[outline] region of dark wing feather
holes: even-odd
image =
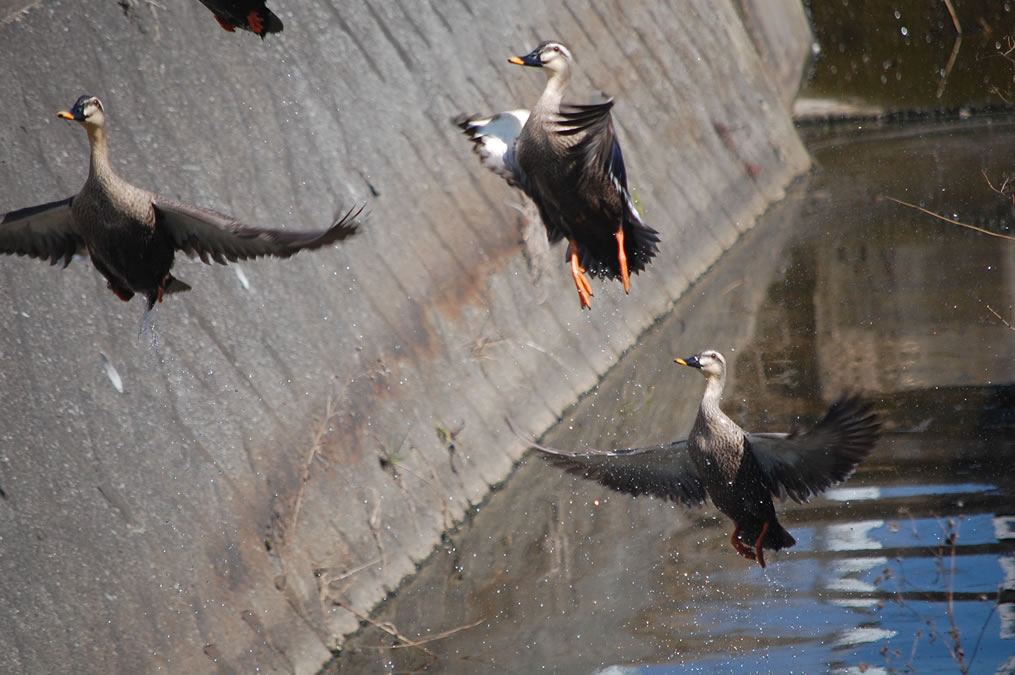
[[[682,440],[653,446],[605,451],[588,448],[576,451],[561,450],[536,443],[517,432],[508,419],[508,424],[516,434],[532,447],[542,452],[548,461],[572,474],[596,481],[612,489],[636,496],[649,495],[690,506],[698,506],[705,502],[707,493],[687,450],[686,441]]]
[[[28,256],[49,261],[52,265],[62,261],[64,268],[68,265],[75,254],[86,252],[85,243],[74,227],[71,205],[73,197],[61,200],[25,208],[3,214],[0,218],[0,253]]]
[[[172,202],[158,196],[154,202],[157,226],[169,233],[176,248],[191,256],[196,256],[206,263],[212,260],[221,264],[263,256],[287,258],[304,249],[316,249],[348,238],[356,232],[359,224],[355,219],[363,210],[351,210],[326,230],[309,232],[266,229],[244,224],[220,213],[198,207]]]
[[[606,194],[611,188],[615,190],[624,209],[623,226],[626,239],[625,243],[630,271],[635,273],[644,269],[657,252],[659,239],[658,232],[643,222],[630,194],[623,155],[612,121],[613,98],[603,103],[584,105],[564,105],[560,114],[558,133],[566,136],[581,134],[580,139],[569,151],[572,155],[576,183],[585,183],[593,194]],[[582,251],[582,264],[595,273],[614,277],[619,276],[619,265],[611,258],[606,269],[601,260],[588,257]]]
[[[619,191],[626,194],[627,190],[627,178],[622,152],[613,127],[611,112],[614,103],[612,98],[603,103],[583,105],[563,105],[560,115],[560,127],[557,132],[566,136],[582,134],[582,139],[570,150],[579,155],[585,168],[584,175],[604,174],[609,176]]]
[[[880,424],[870,405],[855,396],[841,398],[834,402],[822,420],[810,431],[800,434],[748,434],[748,445],[760,464],[766,483],[773,494],[782,499],[788,496],[795,501],[802,502],[850,476],[861,461],[866,458],[875,446],[879,437]]]

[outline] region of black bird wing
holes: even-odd
[[[263,256],[287,258],[304,249],[316,249],[346,239],[355,234],[359,226],[357,219],[363,209],[349,211],[329,228],[321,231],[291,231],[260,228],[239,222],[224,214],[194,206],[176,203],[157,196],[154,203],[157,227],[165,230],[170,236],[176,249],[197,257],[207,264],[212,260],[221,264]]]
[[[784,500],[787,496],[795,501],[802,502],[850,476],[861,461],[866,458],[875,446],[879,437],[880,424],[870,405],[853,395],[836,400],[821,421],[809,432],[789,434],[747,434],[748,445],[760,464],[766,483],[773,495]]]
[[[581,176],[608,176],[619,192],[627,194],[627,177],[622,152],[613,127],[611,112],[614,103],[612,98],[602,103],[581,105],[568,104],[561,107],[558,133],[565,136],[581,135],[581,140],[571,148],[571,153],[576,153],[583,166]]]
[[[624,244],[628,254],[629,269],[633,272],[641,271],[657,253],[660,239],[657,231],[642,221],[629,190],[623,154],[613,126],[611,111],[614,104],[612,98],[602,103],[583,105],[566,104],[561,108],[558,133],[565,136],[580,135],[580,139],[570,150],[577,183],[591,184],[588,194],[608,195],[612,189],[614,195],[606,198],[623,211],[623,226],[625,234],[630,239]],[[592,262],[583,256],[582,265],[592,267]],[[616,276],[619,272],[619,267],[608,276]],[[610,268],[616,265],[611,259]]]
[[[548,461],[572,474],[596,481],[612,489],[636,496],[649,495],[690,506],[698,506],[704,503],[707,493],[689,454],[684,440],[644,447],[606,451],[589,448],[573,451],[557,449],[539,444],[519,434],[508,419],[508,424],[516,434],[532,447],[542,452]]]
[[[0,253],[7,254],[24,255],[49,261],[52,265],[61,262],[65,268],[74,255],[86,252],[85,243],[74,227],[71,205],[73,197],[61,200],[21,209],[0,215]]]

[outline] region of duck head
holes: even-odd
[[[556,41],[543,41],[534,50],[524,56],[514,56],[508,59],[511,64],[544,68],[549,71],[548,76],[558,73],[565,72],[569,69],[573,57],[570,51],[563,43]]]
[[[102,127],[104,124],[104,115],[102,103],[98,98],[88,95],[81,95],[71,109],[58,112],[57,115],[61,118],[78,122],[86,126]]]
[[[724,357],[718,352],[714,350],[705,350],[695,355],[685,359],[676,357],[675,362],[682,365],[699,369],[706,378],[723,378],[726,371],[726,363]]]

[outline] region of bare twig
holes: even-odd
[[[1012,101],[1008,97],[1003,94],[999,88],[995,85],[992,85],[989,91],[993,94],[997,96],[1006,104],[1011,105]]]
[[[312,436],[310,448],[305,461],[303,475],[298,489],[288,529],[289,533],[295,531],[306,487],[309,480],[312,463],[321,449],[322,441],[328,430],[328,426],[337,413],[334,398],[329,396],[326,407],[325,417],[315,430]]]
[[[418,646],[449,637],[454,634],[474,627],[486,621],[485,617],[469,624],[465,624],[449,630],[429,637],[423,640],[419,640],[411,644],[399,645],[395,645],[391,648],[420,647]]]
[[[1015,325],[1001,317],[1001,315],[996,311],[988,305],[986,305],[987,310],[997,318],[1000,322],[1011,330],[1015,331]]]
[[[958,534],[953,521],[949,519],[947,527],[951,530],[947,540],[950,546],[950,569],[948,575],[947,612],[951,627],[949,634],[952,639],[952,645],[949,650],[959,669],[963,674],[968,673],[968,668],[965,662],[965,653],[961,643],[961,634],[956,619],[954,605],[954,594],[955,564]]]
[[[922,212],[926,214],[953,224],[991,236],[1008,240],[1015,241],[1015,237],[993,232],[946,217],[919,206],[891,197],[887,197],[887,199]]]
[[[408,646],[416,647],[434,659],[439,659],[437,655],[420,644],[416,643],[407,637],[401,634],[393,624],[385,622],[378,622],[367,615],[360,612],[353,607],[340,600],[334,600],[335,605],[339,606],[353,614],[360,620],[365,622],[383,631]]]
[[[943,0],[951,16],[957,36],[950,57],[943,74],[936,93],[936,98],[941,99],[950,73],[956,61],[961,45],[963,32],[956,12],[952,4],[951,0]]]
[[[949,12],[953,22],[954,27],[958,36],[962,36],[963,32],[956,12],[952,3],[951,0],[943,0]]]
[[[1000,55],[1015,64],[1015,59],[1011,55],[1015,50],[1015,36],[1010,35],[1006,37],[1007,48],[1004,52],[999,52]]]
[[[1000,187],[995,187],[987,175],[986,170],[981,170],[981,172],[990,189],[996,193],[1006,198],[1011,199],[1015,202],[1015,192],[1010,188],[1011,178],[1010,176],[1005,175]]]
[[[361,620],[375,627],[392,636],[403,644],[397,644],[390,647],[385,646],[379,647],[396,649],[409,647],[418,649],[435,659],[440,659],[437,655],[424,646],[428,643],[443,639],[462,631],[472,628],[485,622],[485,617],[468,624],[465,624],[421,640],[413,640],[400,633],[394,625],[388,622],[379,622],[364,614],[340,600],[336,600],[334,604],[347,610]]]
[[[344,573],[328,579],[329,584],[336,581],[340,581],[350,577],[361,571],[362,571],[377,563],[381,562],[381,558],[376,558],[348,571]]]
[[[985,618],[972,652],[970,656],[969,663],[972,664],[975,660],[977,654],[983,637],[985,633],[990,620],[1001,604],[1002,586],[999,585],[995,602],[990,611]]]
[[[955,39],[952,51],[935,95],[939,100],[942,96],[946,86],[948,78],[956,61],[961,47],[962,39],[961,36]]]
[[[958,552],[959,525],[957,519],[951,518],[944,522],[939,521],[943,538],[932,551],[939,581],[945,584],[944,593],[922,590],[907,579],[902,558],[897,559],[897,573],[886,567],[873,584],[878,585],[892,578],[900,592],[894,600],[901,609],[909,613],[927,627],[916,632],[910,655],[909,663],[904,672],[915,672],[913,665],[917,644],[925,637],[933,644],[940,643],[948,652],[960,673],[966,674],[970,672],[981,641],[991,618],[1000,604],[1001,592],[999,587],[996,601],[981,628],[971,655],[967,656],[963,646],[955,608],[956,563]],[[913,589],[915,596],[936,607],[939,615],[924,614],[905,600],[905,589]],[[903,658],[899,650],[892,651],[886,646],[880,651],[889,665],[893,658]],[[934,621],[942,616],[950,623],[948,631],[939,630]],[[889,672],[898,672],[890,667]]]

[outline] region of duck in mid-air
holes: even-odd
[[[177,249],[208,263],[212,260],[221,264],[263,256],[287,258],[304,249],[316,249],[351,237],[357,230],[359,212],[348,212],[325,231],[288,231],[251,226],[214,211],[175,202],[125,181],[114,172],[109,156],[103,106],[99,99],[85,94],[68,110],[58,113],[59,117],[81,123],[88,135],[91,150],[89,176],[77,195],[58,201],[0,214],[0,253],[31,256],[67,266],[75,254],[88,254],[94,266],[107,280],[109,288],[124,302],[139,294],[146,296],[148,311],[167,294],[188,290],[190,286],[170,274]]]
[[[747,433],[721,411],[719,404],[726,378],[726,361],[716,350],[706,350],[692,357],[675,359],[678,364],[700,369],[706,380],[706,388],[689,439],[647,447],[606,451],[587,449],[572,452],[531,444],[544,452],[553,464],[622,492],[637,496],[647,494],[691,506],[700,505],[709,496],[718,509],[735,522],[730,544],[743,556],[766,566],[763,549],[778,550],[795,545],[795,538],[778,522],[772,496],[803,502],[836,483],[846,480],[877,444],[880,425],[870,406],[853,395],[836,400],[812,430],[796,433]]]
[[[582,308],[590,308],[591,285],[586,274],[621,280],[626,293],[630,291],[630,274],[644,270],[658,250],[658,232],[643,223],[628,189],[624,158],[614,130],[611,114],[613,99],[598,104],[574,105],[561,103],[570,78],[573,59],[570,49],[558,41],[544,41],[526,56],[510,57],[509,63],[544,69],[548,79],[544,91],[531,111],[514,110],[487,117],[460,115],[453,120],[471,139],[484,165],[527,194],[537,206],[551,243],[568,239],[567,258]]]

